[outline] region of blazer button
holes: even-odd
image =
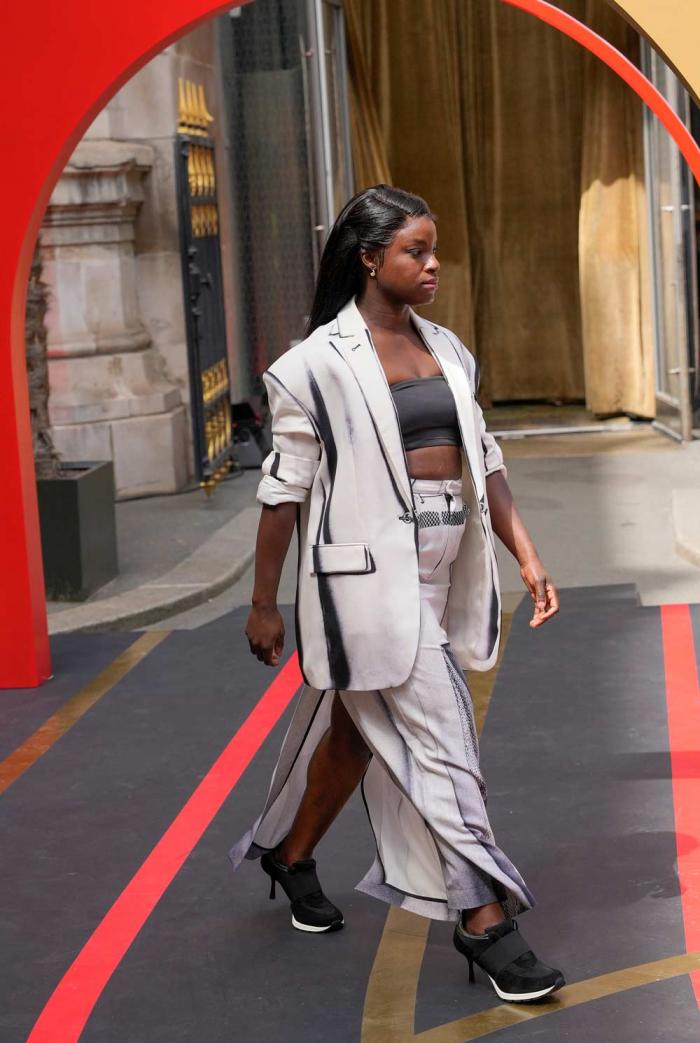
[[[407,523],[413,522],[413,517],[411,512],[406,511],[405,513],[399,516],[398,515],[399,519]]]

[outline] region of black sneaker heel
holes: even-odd
[[[287,866],[276,859],[274,850],[264,853],[260,861],[261,867],[271,880],[269,898],[274,899],[276,891],[276,882],[280,885],[290,900],[292,916],[292,926],[299,930],[311,933],[327,933],[341,929],[344,925],[343,913],[323,894],[316,872],[316,863],[314,859],[299,860]]]
[[[508,1002],[531,1003],[539,1002],[566,984],[561,971],[545,964],[536,957],[521,934],[515,919],[508,919],[487,929],[483,935],[471,935],[463,929],[460,921],[456,924],[453,939],[455,946],[467,959],[469,966],[469,983],[474,983],[474,962],[486,972],[499,998]]]

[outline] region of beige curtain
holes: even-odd
[[[348,55],[348,68],[350,84],[350,106],[351,134],[355,186],[357,191],[378,183],[392,184],[392,180],[386,152],[386,142],[379,119],[372,82],[372,34],[366,31],[372,27],[357,3],[345,3],[345,19]]]
[[[439,302],[423,311],[454,330],[467,345],[474,341],[469,232],[464,171],[466,166],[460,122],[461,111],[459,57],[455,44],[460,0],[434,0],[425,4],[401,0],[346,0],[351,86],[353,156],[362,157],[355,172],[356,190],[384,180],[384,171],[391,171],[391,183],[423,196],[438,217],[438,253],[441,265]],[[372,134],[375,116],[378,121],[387,165],[369,165],[365,160],[368,150],[360,141],[366,124]],[[363,83],[369,83],[372,106],[362,108]],[[353,49],[359,43],[362,52]]]
[[[579,239],[579,258],[583,329],[586,397],[589,408],[598,414],[625,412],[642,416],[655,415],[653,338],[644,167],[642,127],[643,103],[609,68],[589,54],[585,56],[583,145]],[[586,0],[588,24],[639,65],[639,39],[631,26],[601,0]]]
[[[646,254],[641,155],[642,114],[635,95],[580,46],[532,16],[495,0],[345,0],[351,67],[352,139],[358,189],[385,179],[424,196],[437,215],[441,286],[436,302],[423,313],[454,329],[479,357],[482,368],[482,401],[536,399],[561,400],[586,398],[596,412],[628,411],[650,416],[653,405],[645,263]],[[559,6],[609,35],[614,30],[629,49],[634,33],[603,0],[560,0]]]

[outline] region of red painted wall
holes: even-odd
[[[246,0],[169,0],[165,3],[123,0],[116,6],[88,0],[42,0],[38,3],[8,3],[3,18],[4,55],[0,68],[0,125],[3,145],[2,174],[4,207],[0,279],[0,688],[35,686],[51,675],[24,352],[24,316],[27,281],[34,243],[51,191],[76,144],[105,103],[139,68],[171,42],[201,22]]]

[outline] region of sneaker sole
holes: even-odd
[[[557,980],[555,984],[545,989],[536,991],[531,993],[517,993],[513,994],[505,992],[498,987],[491,976],[487,975],[500,999],[512,1002],[535,1002],[554,992],[566,984],[563,978]]]
[[[336,931],[340,929],[344,926],[344,920],[339,921],[335,921],[329,925],[325,926],[316,926],[307,924],[297,921],[292,913],[292,926],[298,930],[310,933],[326,933]]]

